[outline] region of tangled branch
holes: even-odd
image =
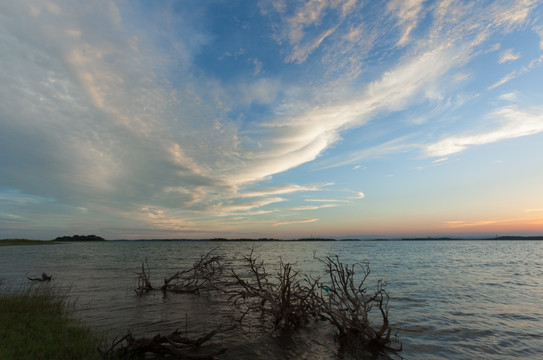
[[[191,293],[197,293],[201,290],[207,289],[215,287],[215,281],[219,279],[223,272],[222,257],[217,255],[212,255],[215,248],[201,257],[199,261],[195,263],[191,269],[179,271],[170,277],[165,279],[161,290],[182,293],[186,292]]]
[[[176,359],[199,360],[215,359],[226,350],[225,348],[211,354],[205,355],[199,355],[187,352],[187,350],[197,348],[219,333],[224,332],[232,328],[218,328],[197,339],[191,339],[181,336],[181,333],[178,329],[166,336],[157,335],[151,338],[143,338],[135,339],[130,332],[118,341],[114,341],[111,347],[105,351],[99,350],[104,358],[132,358],[136,356],[141,356],[147,353],[151,353],[157,355],[170,357]],[[126,343],[119,347],[122,342]]]
[[[390,348],[392,343],[391,334],[392,330],[389,325],[388,312],[388,306],[389,296],[385,289],[386,282],[379,280],[374,293],[369,295],[364,283],[370,274],[369,262],[361,262],[350,265],[342,264],[337,255],[333,257],[328,257],[320,261],[325,264],[329,282],[320,286],[326,291],[321,298],[321,309],[323,316],[333,324],[340,342],[349,343],[362,341],[371,346]],[[373,308],[379,309],[382,325],[375,327],[371,324],[369,316]],[[357,269],[361,271],[361,281],[357,284],[355,280],[355,274]]]

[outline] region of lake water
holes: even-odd
[[[379,278],[388,281],[390,320],[403,344],[403,351],[396,354],[362,354],[339,348],[333,338],[331,328],[320,322],[299,330],[270,336],[258,321],[249,321],[242,328],[218,335],[201,352],[205,353],[224,347],[229,348],[220,359],[353,359],[357,358],[400,359],[483,359],[540,358],[543,351],[543,241],[402,241],[354,242],[138,242],[65,243],[56,245],[0,247],[0,290],[29,283],[26,276],[39,276],[43,272],[53,275],[56,285],[68,288],[70,297],[76,299],[81,317],[111,336],[124,335],[129,329],[137,336],[169,333],[178,328],[195,337],[229,322],[230,308],[215,294],[169,294],[165,296],[159,291],[137,297],[134,291],[143,259],[147,258],[151,273],[151,282],[158,288],[164,278],[189,267],[204,254],[215,248],[215,254],[225,256],[225,266],[239,269],[241,256],[254,249],[254,254],[264,260],[268,272],[276,272],[280,258],[306,273],[322,275],[323,268],[314,258],[336,253],[345,264],[369,259],[371,271],[367,284],[370,290]]]

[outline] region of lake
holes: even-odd
[[[220,359],[353,359],[357,358],[396,359],[484,359],[540,358],[543,351],[543,241],[405,241],[285,242],[109,241],[86,243],[67,243],[43,246],[14,246],[0,247],[0,289],[14,288],[29,283],[27,276],[36,277],[45,272],[53,277],[55,285],[68,289],[70,298],[77,299],[78,312],[81,317],[113,338],[130,330],[137,336],[152,336],[157,333],[166,334],[178,328],[190,336],[196,337],[230,321],[231,308],[216,294],[167,294],[157,291],[140,296],[136,296],[137,276],[146,257],[149,266],[151,282],[159,288],[163,278],[190,267],[203,255],[214,249],[214,253],[225,257],[225,268],[240,269],[242,256],[253,250],[255,255],[264,260],[268,272],[276,273],[280,259],[307,274],[322,277],[324,268],[315,258],[337,253],[343,263],[352,263],[366,260],[370,262],[371,274],[366,283],[371,290],[380,278],[388,282],[390,322],[403,344],[403,352],[386,354],[358,353],[340,348],[334,340],[331,328],[322,322],[312,323],[300,330],[271,335],[259,320],[250,319],[242,328],[220,334],[202,348],[202,354],[223,347],[229,348]]]

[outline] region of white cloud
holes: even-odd
[[[313,186],[289,185],[278,186],[271,188],[266,188],[247,190],[241,191],[240,195],[245,198],[250,197],[258,197],[265,196],[286,194],[298,192],[321,191],[324,186],[328,186],[333,184],[323,184],[325,185]]]
[[[508,62],[512,62],[517,60],[521,57],[519,53],[515,53],[514,54],[513,49],[508,49],[504,51],[503,51],[498,62],[501,64]]]
[[[356,197],[354,198],[358,199],[362,199],[366,197],[366,195],[362,192],[358,192]]]
[[[492,115],[505,123],[499,128],[489,132],[472,135],[456,136],[449,137],[429,145],[426,148],[427,155],[433,157],[444,157],[464,150],[471,146],[487,144],[508,139],[531,135],[543,132],[543,112],[539,109],[529,112],[518,109],[514,107],[505,107],[497,111]]]
[[[294,211],[298,211],[317,210],[323,208],[330,208],[339,206],[336,204],[322,204],[324,205],[312,206],[302,206],[290,208],[289,210]]]
[[[279,41],[287,40],[292,48],[292,52],[286,58],[287,62],[303,63],[313,51],[318,48],[325,39],[330,36],[337,30],[338,26],[349,13],[352,8],[356,5],[357,0],[335,0],[331,1],[323,0],[308,0],[301,5],[295,8],[293,13],[289,16],[285,16],[285,7],[281,6],[274,9],[284,16],[281,28],[284,29],[278,36]],[[334,18],[331,24],[323,24],[325,16],[333,16]],[[314,33],[317,26],[319,29],[316,36]],[[311,28],[311,32],[305,31]]]
[[[424,0],[410,0],[406,1],[402,0],[390,0],[387,6],[389,11],[395,14],[398,19],[399,26],[402,27],[402,34],[397,43],[398,46],[405,46],[409,41],[409,37],[411,33],[417,26],[419,18],[419,15],[423,9],[423,4]]]
[[[488,90],[491,90],[500,86],[508,82],[516,77],[516,71],[514,72],[509,74],[505,76],[495,83],[488,87]]]
[[[537,4],[538,0],[516,0],[513,5],[505,3],[502,8],[501,4],[497,5],[499,7],[499,11],[501,15],[496,21],[501,25],[505,25],[510,27],[525,22],[530,12]]]
[[[431,162],[435,164],[437,163],[440,163],[448,161],[448,157],[445,157],[437,159],[433,161]]]
[[[214,213],[219,216],[224,216],[243,213],[254,209],[263,207],[272,204],[286,201],[286,199],[278,197],[273,197],[271,198],[260,198],[251,200],[237,201],[228,201],[225,203],[219,204],[214,206],[210,209],[208,211],[213,214]]]
[[[542,51],[543,49],[543,25],[539,25],[534,28],[534,30],[538,35],[540,37],[540,41],[539,46]]]
[[[491,90],[500,86],[516,78],[521,75],[523,75],[529,72],[533,69],[539,66],[543,63],[543,55],[538,58],[534,59],[527,65],[517,70],[515,70],[508,74],[498,81],[492,85],[488,87],[488,90]]]
[[[326,30],[318,36],[300,45],[296,44],[291,55],[287,58],[287,62],[292,62],[301,63],[305,61],[310,54],[312,52],[321,45],[322,42],[336,31],[337,27],[334,27]]]
[[[278,223],[273,224],[273,226],[280,226],[284,225],[301,224],[310,223],[315,222],[320,220],[318,219],[304,219],[302,220],[295,220],[276,222]]]
[[[509,93],[505,93],[499,96],[499,99],[508,101],[512,102],[516,100],[517,98],[517,93],[515,92],[507,92]]]

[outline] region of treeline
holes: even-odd
[[[99,236],[95,235],[74,235],[72,236],[66,236],[58,237],[52,241],[105,241],[105,239]]]
[[[254,239],[248,238],[229,239],[225,238],[213,238],[211,239],[204,239],[204,241],[210,241],[219,242],[223,241],[230,242],[253,242],[257,241],[261,242],[266,241],[279,241],[283,242],[290,241],[337,241],[336,239],[328,238],[309,238],[291,239],[287,239],[263,238]]]

